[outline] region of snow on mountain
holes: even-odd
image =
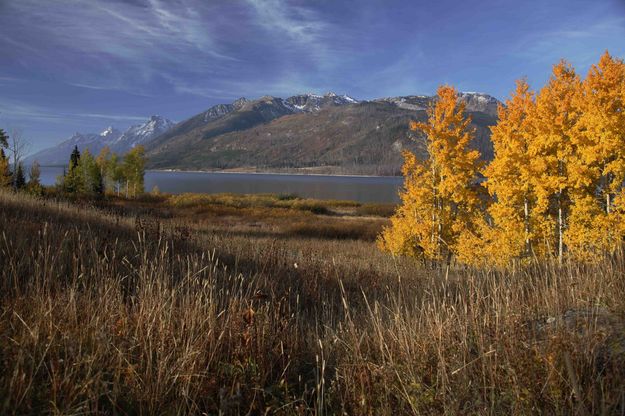
[[[70,155],[75,145],[83,153],[87,148],[94,155],[98,154],[105,146],[109,146],[113,152],[123,154],[139,144],[146,144],[161,134],[167,131],[173,127],[175,123],[160,116],[152,116],[145,123],[132,126],[122,133],[117,129],[109,126],[99,134],[90,133],[86,134],[80,133],[76,133],[66,140],[55,146],[36,153],[26,158],[25,163],[30,163],[36,160],[42,165],[67,165]]]
[[[466,111],[473,112],[483,112],[493,116],[497,116],[497,108],[500,103],[496,98],[484,93],[472,92],[458,92],[458,98],[466,104]],[[390,97],[378,99],[373,101],[380,102],[388,102],[395,105],[400,108],[417,111],[421,110],[425,110],[436,100],[436,96],[415,95],[410,96]]]
[[[336,106],[359,103],[358,101],[347,95],[338,95],[332,92],[329,92],[324,95],[319,95],[311,93],[295,95],[284,100],[284,104],[294,112],[315,112],[320,110],[321,108],[329,106]]]
[[[120,137],[122,133],[117,129],[111,126],[110,126],[100,133],[100,137],[101,137],[108,142],[112,142],[116,140]]]
[[[115,140],[108,144],[113,152],[120,153],[125,153],[131,149],[139,145],[143,145],[149,142],[156,137],[170,130],[175,124],[174,122],[160,116],[151,116],[149,120],[142,124],[134,125],[129,128]]]
[[[85,134],[77,133],[53,148],[44,150],[28,158],[26,162],[36,160],[45,165],[59,165],[66,164],[72,150],[76,145],[81,152],[88,148],[95,155],[105,146],[109,146],[113,152],[122,154],[139,145],[157,145],[156,137],[161,136],[160,141],[166,141],[171,136],[179,135],[197,128],[202,128],[226,116],[230,117],[216,130],[208,133],[213,134],[217,131],[225,131],[232,125],[233,131],[251,127],[261,122],[266,122],[285,115],[300,113],[315,113],[325,108],[358,104],[359,101],[349,96],[329,92],[322,95],[313,93],[299,94],[285,99],[267,96],[254,100],[240,98],[228,104],[218,104],[180,124],[174,129],[174,122],[160,116],[152,116],[144,123],[132,126],[122,133],[110,125],[99,134]],[[466,109],[470,112],[481,112],[496,117],[499,101],[490,95],[476,92],[459,92],[459,99],[466,103]],[[377,99],[372,102],[386,102],[402,109],[414,111],[423,111],[436,100],[435,96],[412,95]]]
[[[387,102],[393,104],[398,107],[404,109],[416,111],[422,110],[426,110],[432,101],[432,97],[428,96],[420,95],[413,95],[409,96],[390,97],[379,99],[373,101],[380,102]]]
[[[77,132],[59,144],[51,148],[45,149],[34,154],[28,157],[23,161],[27,164],[29,164],[36,160],[43,165],[67,165],[71,153],[75,146],[78,146],[79,150],[83,151],[88,148],[92,152],[99,152],[103,145],[103,136],[99,134],[83,134]]]
[[[496,98],[484,93],[474,92],[459,92],[459,99],[465,102],[467,111],[479,111],[487,113],[496,117],[497,113],[497,109],[500,102]]]
[[[203,122],[207,123],[223,116],[233,111],[235,107],[231,104],[217,104],[204,112]]]

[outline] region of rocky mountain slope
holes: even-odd
[[[400,173],[402,161],[401,151],[406,148],[423,155],[423,137],[409,131],[408,125],[411,120],[426,120],[426,108],[433,102],[434,97],[424,96],[393,97],[360,102],[350,97],[329,93],[324,95],[306,94],[284,99],[266,96],[254,101],[240,99],[232,103],[215,106],[181,123],[148,144],[149,167],[158,169],[279,171],[319,173],[363,174],[395,175]],[[467,113],[472,117],[477,139],[472,145],[481,152],[484,160],[492,157],[489,126],[495,123],[498,100],[486,94],[474,93],[462,93],[459,98],[467,103]]]
[[[99,153],[102,148],[107,146],[114,152],[121,154],[125,153],[137,145],[146,145],[152,140],[170,130],[176,123],[160,116],[151,116],[147,121],[141,124],[133,125],[123,132],[110,126],[99,134],[87,133],[89,134],[76,133],[69,138],[58,145],[38,152],[26,158],[25,162],[30,163],[36,160],[42,165],[64,165],[68,163],[69,156],[76,145],[82,153],[86,148],[93,154]]]

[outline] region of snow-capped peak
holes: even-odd
[[[134,125],[129,128],[114,141],[111,146],[112,151],[120,153],[124,153],[138,145],[142,145],[146,144],[156,137],[171,129],[175,124],[175,123],[159,115],[151,115],[147,121],[141,124]]]
[[[467,91],[465,92],[459,92],[458,96],[463,97],[474,97],[481,100],[490,101],[496,101],[496,98],[495,98],[488,94],[480,92]]]
[[[101,137],[108,140],[113,140],[121,135],[120,131],[111,126],[110,126],[100,133]]]
[[[284,100],[284,104],[294,112],[315,112],[320,110],[321,108],[329,106],[338,106],[357,103],[358,101],[346,95],[338,95],[333,92],[328,92],[323,95],[312,93],[306,93],[293,96]]]
[[[458,95],[460,100],[464,101],[466,104],[466,109],[469,111],[479,111],[487,113],[493,115],[497,115],[497,107],[500,102],[494,97],[488,94],[477,92],[460,92]]]

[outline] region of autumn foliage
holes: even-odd
[[[377,242],[379,246],[395,255],[408,255],[438,262],[456,262],[477,266],[489,265],[503,267],[534,259],[557,258],[561,261],[565,258],[588,261],[619,249],[625,235],[625,63],[606,52],[583,80],[566,60],[554,65],[551,77],[541,90],[534,94],[525,80],[519,80],[509,99],[498,108],[498,123],[491,127],[495,158],[486,166],[480,166],[479,153],[470,146],[473,136],[463,105],[452,86],[439,87],[437,103],[429,109],[427,123],[412,123],[410,128],[426,135],[427,158],[420,160],[412,153],[406,151],[404,169],[405,185],[401,195],[402,203]]]

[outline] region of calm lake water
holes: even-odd
[[[303,197],[321,199],[355,200],[361,202],[399,202],[398,191],[403,182],[403,177],[368,177],[346,176],[304,175],[272,174],[220,173],[198,172],[179,172],[147,171],[145,177],[145,188],[148,192],[156,185],[161,192],[177,194],[186,192],[207,193],[227,193],[250,194],[256,193],[293,194]],[[54,185],[57,177],[63,174],[63,167],[42,167],[41,181],[45,185]]]

